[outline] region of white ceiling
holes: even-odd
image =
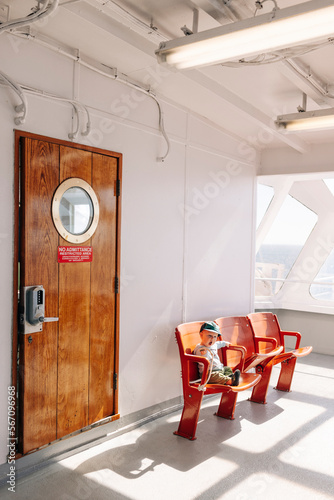
[[[253,16],[255,12],[255,0],[60,0],[60,5],[56,11],[46,22],[33,25],[32,31],[43,34],[78,50],[83,54],[109,66],[117,67],[118,71],[145,85],[150,84],[158,97],[166,98],[203,116],[215,124],[259,148],[284,146],[288,145],[298,151],[306,153],[310,144],[334,141],[334,131],[304,132],[285,134],[276,130],[274,120],[278,114],[294,113],[301,104],[303,91],[308,94],[307,110],[334,107],[334,100],[323,94],[299,73],[302,68],[330,92],[334,92],[334,46],[328,44],[324,47],[294,58],[269,64],[235,67],[218,65],[197,70],[176,71],[159,66],[156,60],[155,52],[161,41],[184,36],[181,27],[193,28],[193,10],[198,8],[199,16],[198,30],[203,31],[217,26]],[[9,19],[26,16],[36,4],[36,0],[0,0],[0,6],[9,5]],[[277,0],[278,6],[282,8],[305,2],[298,0]],[[270,12],[274,6],[274,0],[266,0],[260,13]],[[298,73],[290,64],[297,64]]]

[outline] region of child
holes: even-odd
[[[210,384],[219,384],[236,386],[239,384],[240,370],[235,370],[235,372],[229,367],[222,364],[217,353],[218,349],[230,345],[230,343],[225,341],[217,341],[218,335],[220,335],[220,331],[218,326],[213,320],[202,324],[200,331],[201,343],[196,346],[193,352],[194,355],[200,355],[206,357],[212,364],[212,372],[207,383]],[[198,363],[199,371],[200,375],[202,375],[204,366],[202,363]]]

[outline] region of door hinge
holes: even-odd
[[[116,390],[117,390],[118,375],[119,374],[115,373],[113,375],[113,389]]]
[[[115,276],[115,280],[114,284],[115,294],[118,294],[119,292],[119,280],[118,276]]]
[[[117,179],[116,182],[116,196],[120,196],[121,192],[121,186],[120,179]]]

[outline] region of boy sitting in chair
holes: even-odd
[[[218,335],[220,335],[220,331],[218,325],[213,321],[209,321],[202,324],[200,331],[201,343],[196,346],[193,352],[194,355],[200,355],[206,357],[210,362],[210,368],[209,377],[206,383],[209,384],[219,384],[236,386],[239,384],[240,370],[235,370],[235,372],[229,367],[222,364],[218,355],[218,349],[230,345],[230,343],[225,341],[217,341]],[[198,363],[199,372],[202,376],[204,366],[202,363]]]

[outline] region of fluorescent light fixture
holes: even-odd
[[[159,62],[181,69],[197,67],[216,64],[295,46],[318,41],[334,35],[334,0],[313,0],[308,2],[226,25],[173,40],[161,43],[156,53]]]
[[[327,109],[314,111],[302,112],[278,116],[276,123],[279,129],[282,129],[288,132],[308,130],[322,130],[327,129],[334,128],[334,108]]]

